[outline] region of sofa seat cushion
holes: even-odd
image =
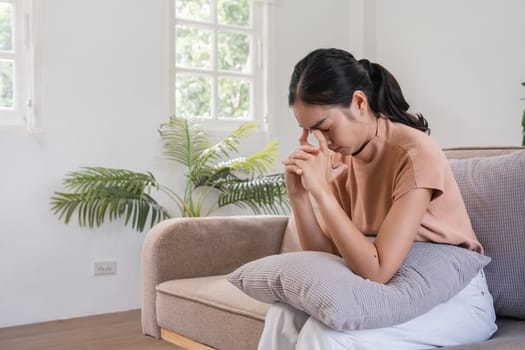
[[[157,291],[166,295],[186,299],[190,301],[197,302],[207,306],[226,311],[230,313],[235,313],[263,321],[270,305],[256,300],[250,297],[236,288],[228,282],[225,275],[183,279],[167,281],[162,283],[157,286]]]
[[[494,334],[492,338],[487,341],[477,343],[446,347],[446,349],[455,350],[491,350],[495,349],[502,350],[512,350],[525,349],[525,320],[514,319],[510,318],[498,318],[496,322],[498,326],[498,331]]]
[[[160,283],[157,287],[156,309],[158,325],[161,327],[217,349],[255,349],[264,325],[264,319],[270,305],[253,299],[240,291],[228,282],[224,275],[173,280]]]

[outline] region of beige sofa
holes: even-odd
[[[245,295],[226,281],[224,276],[246,262],[269,255],[297,249],[297,238],[287,216],[237,216],[233,217],[213,217],[193,219],[181,218],[167,220],[157,225],[148,232],[143,248],[142,284],[143,288],[142,323],[144,334],[172,342],[185,349],[210,349],[243,350],[256,349],[269,305],[257,301]],[[498,315],[499,330],[492,339],[481,343],[452,347],[448,349],[525,349],[525,320]],[[449,158],[461,158],[498,155],[522,149],[516,148],[468,148],[449,149],[445,152]],[[525,236],[525,228],[521,227],[521,234]],[[525,261],[521,267],[525,270]]]

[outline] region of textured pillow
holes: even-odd
[[[253,298],[268,303],[280,301],[287,303],[313,316],[331,328],[338,330],[349,330],[385,327],[407,321],[424,313],[436,305],[447,300],[457,293],[489,262],[490,258],[459,247],[442,244],[415,242],[400,269],[387,285],[366,280],[351,272],[340,257],[322,252],[304,251],[287,253],[265,257],[245,264],[227,276],[228,281]]]
[[[459,186],[476,235],[485,249],[485,255],[492,257],[492,263],[486,269],[487,282],[494,299],[496,313],[501,316],[507,316],[525,319],[525,151],[518,151],[509,154],[491,157],[450,160],[451,167]]]

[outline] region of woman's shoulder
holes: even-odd
[[[441,161],[446,160],[444,153],[440,146],[435,141],[431,136],[421,131],[407,125],[400,123],[391,121],[385,118],[384,122],[385,126],[383,136],[385,140],[391,147],[395,147],[411,159],[421,161]]]

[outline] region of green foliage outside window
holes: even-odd
[[[13,61],[9,60],[0,60],[0,108],[14,108],[14,90],[13,92],[14,84],[13,78],[14,74],[14,68]]]
[[[13,41],[12,12],[12,5],[5,3],[0,3],[0,50],[5,51],[9,51],[13,49],[12,45]]]
[[[13,60],[5,59],[0,60],[0,108],[14,108],[14,64]],[[13,50],[13,43],[12,4],[0,3],[0,51],[5,51],[9,52]]]

